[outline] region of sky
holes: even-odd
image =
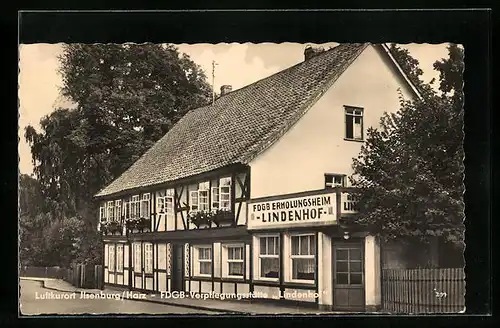
[[[221,85],[230,85],[235,90],[303,61],[303,50],[307,44],[289,43],[274,44],[270,43],[254,44],[250,43],[240,44],[235,43],[227,44],[181,44],[177,46],[180,51],[189,55],[193,61],[203,68],[210,84],[212,81],[212,60],[216,61],[214,88],[219,93]],[[21,173],[32,174],[33,170],[30,149],[24,138],[24,128],[30,124],[38,130],[40,119],[44,116],[50,114],[56,107],[67,107],[71,105],[61,97],[59,91],[62,84],[62,79],[58,72],[59,68],[58,58],[62,53],[62,44],[31,44],[19,46],[19,124],[18,128],[19,144],[19,169]],[[408,44],[404,46],[413,57],[419,60],[423,73],[422,79],[426,82],[439,76],[432,66],[435,61],[447,57],[446,44]],[[332,42],[316,46],[327,47],[338,45]]]

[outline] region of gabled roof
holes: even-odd
[[[171,130],[154,145],[127,170],[120,176],[99,192],[95,197],[101,197],[117,193],[165,183],[225,167],[232,164],[247,164],[275,142],[298,121],[301,116],[306,112],[337,79],[365,48],[369,44],[342,44],[296,65],[223,96],[212,105],[191,110],[173,126]]]

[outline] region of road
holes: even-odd
[[[60,292],[46,289],[42,287],[42,283],[38,281],[20,280],[21,288],[20,307],[22,315],[51,314],[215,314],[217,312],[205,311],[183,307],[173,306],[141,301],[108,299],[81,299],[79,293]],[[51,299],[40,299],[47,295],[52,296]]]

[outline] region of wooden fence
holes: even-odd
[[[448,269],[382,269],[382,310],[386,312],[403,313],[457,313],[465,310],[465,274],[463,268],[452,268]]]

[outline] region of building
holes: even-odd
[[[136,290],[230,293],[250,293],[257,298],[299,302],[324,309],[363,311],[375,311],[380,304],[380,253],[377,239],[344,223],[355,213],[355,205],[349,197],[349,182],[352,160],[359,152],[369,126],[377,126],[384,111],[396,111],[399,107],[399,94],[409,99],[418,96],[418,92],[399,67],[385,45],[361,44],[343,44],[322,53],[306,47],[303,62],[235,91],[228,87],[213,105],[190,111],[161,139],[125,172],[96,195],[100,205],[100,223],[98,228],[103,231],[105,284],[128,286]]]

